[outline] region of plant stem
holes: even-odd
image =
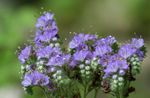
[[[87,86],[85,84],[84,89],[84,97],[82,98],[86,98],[86,90]]]
[[[94,98],[97,98],[97,95],[98,89],[93,89],[95,90],[94,94]]]

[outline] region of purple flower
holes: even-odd
[[[40,58],[38,59],[43,58],[49,58],[50,54],[54,51],[53,50],[51,46],[45,46],[47,47],[37,49],[36,52],[37,58]]]
[[[79,64],[80,63],[72,58],[71,62],[69,63],[69,67],[73,68]]]
[[[51,13],[45,13],[45,14],[41,16],[38,20],[36,25],[37,29],[37,30],[35,38],[35,42],[37,46],[41,46],[43,44],[40,42],[49,42],[53,37],[57,36],[58,29],[56,24],[53,18],[53,14]]]
[[[138,50],[134,48],[133,45],[129,44],[124,44],[126,45],[121,46],[118,53],[119,55],[126,59],[127,58],[133,55],[134,54],[136,54],[134,53]]]
[[[38,85],[43,86],[47,85],[49,82],[49,77],[46,75],[38,72],[38,71],[34,71],[30,73],[26,73],[22,82],[22,85],[25,87]]]
[[[58,29],[55,21],[54,20],[53,16],[55,15],[51,13],[46,13],[43,15],[39,18],[38,18],[36,26],[36,28],[41,29],[43,29],[45,31],[50,30],[54,30],[58,31]]]
[[[140,61],[143,61],[144,57],[144,52],[140,50],[137,50],[136,53],[139,58]]]
[[[96,35],[88,34],[84,34],[83,33],[75,35],[71,42],[69,44],[69,48],[72,48],[70,49],[80,47],[78,46],[85,43],[85,41],[94,40],[98,37]]]
[[[47,66],[61,66],[68,62],[70,58],[70,55],[57,55],[55,56],[50,58],[47,64]]]
[[[94,55],[97,56],[102,56],[108,53],[112,52],[112,48],[110,46],[106,45],[100,45],[95,47]]]
[[[138,38],[132,38],[132,40],[131,44],[135,47],[139,49],[140,48],[143,46],[144,46],[144,40],[142,38],[136,39]]]
[[[57,32],[56,32],[51,33],[51,31],[46,31],[42,33],[42,31],[37,31],[37,33],[35,39],[36,43],[40,41],[43,42],[49,42],[52,38],[56,36]],[[39,33],[39,34],[38,35],[38,33]]]
[[[76,53],[73,55],[74,60],[79,61],[84,61],[86,59],[91,58],[91,54],[92,55],[90,51],[81,50],[81,51],[74,52]]]
[[[119,56],[121,55],[116,54],[112,56],[109,58],[108,66],[107,64],[105,71],[104,69],[104,71],[106,75],[105,76],[105,77],[111,75],[113,73],[115,73],[119,71],[120,72],[119,70],[127,70],[128,68],[128,64],[126,60],[121,57]],[[121,74],[123,73],[118,73]]]
[[[109,59],[111,55],[103,55],[99,60],[99,64],[100,64],[104,67],[106,67],[108,65],[109,61]]]
[[[100,40],[96,41],[96,43],[94,44],[99,45],[110,45],[110,46],[116,42],[117,42],[115,38],[116,37],[109,36],[105,38],[101,38]]]
[[[32,47],[30,46],[28,46],[24,48],[19,55],[18,58],[23,65],[26,61],[27,60],[28,60],[31,54]]]

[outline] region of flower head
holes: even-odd
[[[19,55],[18,58],[23,65],[26,61],[27,60],[28,60],[31,54],[32,47],[30,46],[28,46],[24,48]]]
[[[79,61],[84,61],[86,59],[91,58],[92,55],[90,51],[86,51],[83,50],[75,52],[75,54],[73,56],[74,60]]]
[[[47,66],[61,66],[68,62],[70,58],[70,55],[57,55],[55,56],[50,58],[47,64]]]
[[[108,53],[112,52],[112,48],[108,45],[99,45],[95,47],[94,55],[97,56],[102,56]]]
[[[41,46],[42,45],[41,42],[49,42],[52,38],[57,36],[58,29],[55,21],[53,17],[54,15],[51,13],[46,13],[40,17],[37,22],[36,26],[37,30],[35,38],[35,41],[36,45]]]
[[[127,61],[120,56],[121,55],[116,54],[114,55],[112,55],[109,59],[108,65],[107,65],[105,70],[104,71],[107,76],[113,74],[111,73],[115,73],[119,71],[120,70],[127,70],[128,69],[128,65]]]
[[[108,37],[99,39],[100,40],[97,40],[95,44],[98,45],[110,45],[110,46],[116,42],[117,42],[115,38],[116,37],[109,36]]]
[[[122,45],[119,50],[118,54],[124,58],[126,59],[127,58],[134,54],[134,53],[138,50],[134,48],[132,44],[124,44],[126,45]]]
[[[53,52],[52,49],[53,51],[52,47],[48,46],[45,46],[47,47],[37,49],[36,52],[36,54],[39,59],[42,58],[49,58],[50,54]]]
[[[25,87],[39,85],[40,86],[44,86],[48,84],[49,82],[49,77],[46,75],[38,72],[38,71],[34,71],[30,73],[26,73],[22,82],[22,85]]]
[[[71,42],[69,44],[69,48],[74,49],[72,48],[77,48],[81,45],[85,44],[85,42],[90,40],[94,40],[98,37],[96,35],[88,34],[84,34],[83,33],[75,35]]]
[[[135,47],[139,49],[140,48],[143,46],[144,46],[144,40],[142,38],[136,39],[138,38],[132,38],[132,40],[131,44]]]

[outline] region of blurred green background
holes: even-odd
[[[55,15],[56,20],[59,28],[59,33],[62,38],[67,38],[69,41],[70,37],[69,32],[74,32],[97,33],[104,36],[111,35],[115,36],[118,40],[122,42],[132,37],[141,35],[145,40],[148,52],[147,57],[144,62],[142,66],[143,69],[140,75],[138,75],[137,80],[133,85],[137,86],[136,87],[136,92],[131,94],[130,98],[150,98],[150,67],[149,62],[150,56],[150,0],[0,0],[0,98],[42,98],[43,93],[42,95],[41,91],[35,88],[35,95],[31,96],[24,93],[20,83],[20,75],[19,73],[20,69],[20,65],[17,59],[17,55],[15,53],[18,47],[19,46],[23,46],[23,44],[27,42],[26,40],[32,39],[35,32],[35,24],[38,16],[44,11],[52,11]],[[99,97],[111,98],[110,96],[101,94],[100,91]]]

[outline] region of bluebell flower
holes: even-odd
[[[28,60],[30,56],[32,51],[32,47],[30,46],[28,46],[24,48],[19,55],[18,58],[23,65],[26,61],[27,60]]]
[[[49,77],[46,75],[38,72],[38,71],[34,71],[30,73],[26,73],[22,82],[22,85],[25,87],[38,85],[39,86],[46,86],[49,82]]]

